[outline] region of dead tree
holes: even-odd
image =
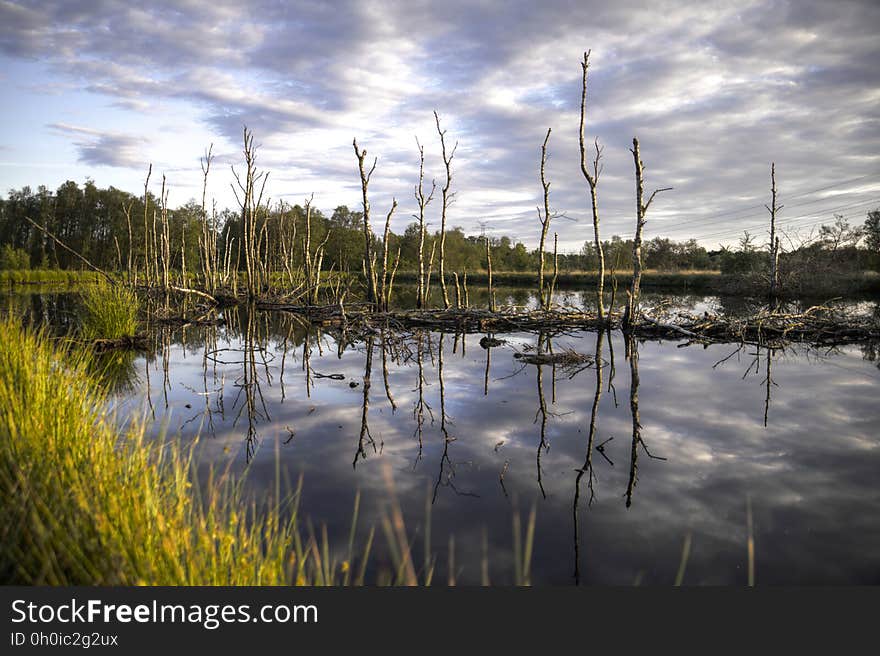
[[[205,153],[205,157],[200,159],[200,163],[203,174],[203,187],[201,211],[201,233],[199,241],[199,245],[202,262],[202,273],[205,287],[209,293],[214,293],[217,282],[217,251],[216,232],[213,221],[209,221],[206,202],[208,176],[213,159],[212,151],[213,145],[211,143]]]
[[[136,285],[136,276],[132,270],[133,262],[132,258],[133,244],[133,239],[131,219],[131,212],[134,201],[132,199],[128,204],[123,206],[123,210],[126,218],[128,238],[127,269],[127,278],[130,285]]]
[[[538,212],[538,217],[542,227],[539,245],[539,296],[542,309],[548,310],[550,305],[550,295],[545,291],[544,284],[545,260],[545,244],[551,220],[549,204],[549,192],[550,184],[546,179],[545,171],[547,146],[551,133],[552,128],[548,128],[541,150],[541,155],[540,174],[543,191],[543,203],[544,207],[543,216],[539,207]]]
[[[149,198],[148,187],[152,169],[152,165],[150,162],[144,185],[144,273],[147,286],[151,286],[152,282],[150,273],[149,246],[148,210]]]
[[[163,173],[162,180],[162,184],[160,196],[160,214],[161,218],[160,229],[160,240],[157,254],[161,273],[162,288],[166,294],[166,300],[170,282],[169,277],[170,246],[168,212],[168,195],[169,191],[166,186],[166,177]]]
[[[388,312],[391,287],[389,283],[388,258],[390,230],[390,224],[392,216],[398,205],[396,198],[392,198],[392,205],[386,217],[383,238],[383,247],[382,270],[380,290],[380,298],[381,310]],[[398,262],[399,260],[399,249],[398,251]]]
[[[490,247],[488,234],[485,237],[485,242],[487,262],[487,287],[489,309],[491,313],[496,311],[494,294],[492,280],[492,265]]]
[[[242,241],[239,248],[244,250],[246,273],[247,292],[250,298],[256,297],[260,285],[258,265],[257,232],[257,218],[268,176],[266,172],[257,171],[256,162],[257,146],[255,146],[253,133],[244,125],[243,130],[243,150],[246,166],[243,180],[233,166],[232,171],[238,190],[235,185],[231,185],[242,213]]]
[[[770,267],[770,294],[771,302],[775,301],[778,291],[778,269],[779,247],[779,239],[776,234],[776,216],[783,206],[777,206],[777,193],[775,175],[775,163],[771,163],[771,206],[764,205],[770,215],[770,252],[771,256]]]
[[[604,322],[604,302],[603,298],[605,269],[603,248],[600,238],[600,223],[597,198],[597,183],[601,169],[599,163],[601,158],[602,150],[599,145],[598,139],[594,140],[595,154],[592,164],[592,173],[588,170],[586,154],[584,131],[588,74],[590,50],[583,55],[582,68],[583,74],[580,113],[579,145],[581,170],[588,184],[590,190],[594,236],[594,241],[598,259],[597,301],[598,321]]]
[[[638,307],[642,269],[641,253],[643,228],[646,222],[646,214],[650,205],[658,193],[671,190],[671,187],[654,190],[647,202],[644,202],[643,179],[644,165],[640,157],[639,140],[634,137],[632,151],[635,167],[637,218],[635,233],[633,243],[633,275],[630,289],[627,294],[627,302],[624,314],[623,326],[628,329],[635,320]]]
[[[353,147],[358,160],[362,192],[363,214],[363,226],[365,243],[364,258],[365,275],[367,283],[368,302],[375,304],[378,300],[373,270],[372,233],[370,222],[370,207],[368,197],[368,185],[377,163],[376,157],[369,171],[365,171],[364,162],[367,153],[366,149],[360,151],[355,137],[353,141]]]
[[[447,310],[450,306],[445,279],[445,255],[446,217],[447,209],[453,200],[454,194],[450,192],[452,178],[451,169],[451,163],[457,149],[458,143],[457,141],[447,156],[445,137],[446,131],[440,128],[439,117],[435,109],[434,116],[441,143],[442,156],[446,173],[446,182],[441,189],[442,197],[440,243],[440,253],[439,272],[444,306]]]
[[[424,243],[426,234],[425,217],[425,209],[432,200],[436,189],[436,181],[432,180],[431,192],[426,196],[424,192],[424,149],[416,137],[416,141],[420,156],[419,180],[414,189],[414,196],[419,209],[418,215],[414,215],[419,225],[419,237],[418,258],[419,270],[417,294],[417,309],[425,306],[427,294],[426,271],[424,256]]]

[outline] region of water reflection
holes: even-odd
[[[387,493],[381,471],[389,464],[417,554],[436,535],[436,580],[448,580],[452,538],[457,583],[509,583],[512,510],[538,504],[532,579],[537,583],[673,583],[687,535],[690,552],[683,583],[745,584],[748,574],[747,498],[751,504],[757,583],[880,583],[880,449],[876,344],[817,351],[797,345],[779,349],[632,340],[619,332],[481,335],[379,330],[357,340],[345,330],[306,326],[297,316],[265,313],[242,307],[224,311],[225,325],[157,330],[146,354],[131,355],[115,401],[122,417],[154,408],[157,434],[164,429],[188,442],[199,435],[198,463],[248,471],[254,489],[274,487],[277,465],[291,481],[304,474],[303,509],[318,522],[326,522],[331,542],[347,544],[354,492],[362,491],[361,525],[380,526]]]

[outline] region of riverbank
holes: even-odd
[[[675,292],[755,296],[766,295],[767,283],[760,276],[726,275],[717,270],[697,271],[670,271],[644,270],[640,284],[642,289]],[[849,274],[840,274],[805,277],[788,283],[788,289],[782,288],[782,295],[822,297],[842,296],[854,294],[880,294],[880,273],[871,271]],[[560,289],[593,289],[598,281],[598,273],[594,271],[572,271],[558,273],[555,286]],[[525,287],[536,288],[538,284],[538,274],[533,272],[502,272],[492,274],[493,287]],[[620,297],[624,296],[632,275],[632,271],[618,271],[613,275],[606,273],[605,290],[610,293],[616,280]],[[467,282],[470,289],[488,284],[488,274],[482,270],[467,273]],[[402,271],[396,274],[395,283],[416,284],[418,279],[417,272]],[[447,275],[447,285],[454,288],[454,279]],[[432,275],[432,287],[438,278]],[[548,282],[553,275],[546,274]],[[463,276],[459,276],[459,282],[463,282]]]
[[[109,410],[105,393],[87,372],[89,354],[53,346],[44,336],[26,331],[10,320],[0,322],[0,517],[0,581],[9,585],[225,585],[324,584],[345,581],[342,563],[328,560],[328,546],[298,532],[296,496],[250,502],[242,497],[238,483],[225,473],[211,477],[205,486],[195,479],[191,450],[174,440],[163,444],[146,441],[144,427],[134,420],[120,430]],[[348,581],[357,580],[357,574],[347,574]]]

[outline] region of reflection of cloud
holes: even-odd
[[[633,506],[625,508],[632,428],[629,406],[629,367],[620,338],[614,336],[616,406],[609,387],[610,368],[605,368],[596,443],[614,437],[605,447],[613,466],[594,453],[596,501],[588,508],[585,478],[581,483],[579,518],[582,581],[628,584],[642,571],[645,582],[667,584],[673,580],[685,534],[694,536],[685,583],[743,583],[746,552],[745,503],[749,495],[754,509],[759,583],[876,582],[880,549],[880,498],[874,484],[880,456],[876,426],[877,379],[851,384],[854,373],[876,371],[851,348],[816,361],[797,348],[774,360],[770,427],[763,428],[764,375],[742,376],[752,358],[746,353],[714,369],[712,365],[732,351],[730,346],[676,348],[677,343],[640,343],[640,409],[643,437],[651,452],[668,460],[652,460],[641,451]],[[487,527],[492,548],[492,581],[507,581],[513,504],[525,511],[536,502],[538,522],[533,568],[539,581],[569,582],[573,564],[572,502],[577,468],[583,466],[594,381],[591,370],[556,382],[556,403],[552,403],[550,367],[544,367],[549,451],[542,454],[541,467],[547,500],[541,498],[536,479],[536,451],[540,440],[535,366],[509,377],[516,368],[510,347],[493,349],[489,396],[482,396],[486,353],[470,335],[465,356],[449,334],[444,340],[444,377],[450,441],[444,475],[454,468],[454,487],[442,485],[431,516],[436,550],[442,553],[448,534],[455,534],[465,581],[478,582],[481,529]],[[424,526],[426,497],[439,476],[443,452],[437,370],[438,335],[432,335],[433,358],[425,356],[426,396],[436,420],[425,422],[422,459],[416,463],[418,448],[412,411],[418,393],[416,361],[389,362],[389,381],[399,409],[393,414],[385,393],[377,338],[374,352],[369,423],[381,455],[371,452],[352,469],[360,426],[362,387],[348,388],[349,380],[362,381],[364,369],[363,343],[338,357],[334,341],[326,339],[322,356],[313,341],[311,368],[322,373],[344,373],[344,382],[317,378],[310,397],[306,397],[300,336],[285,357],[283,398],[281,383],[283,325],[270,342],[269,384],[261,367],[262,390],[271,418],[257,426],[264,443],[249,469],[254,489],[273,489],[275,477],[275,439],[286,439],[288,425],[297,432],[290,444],[278,444],[282,470],[292,482],[304,474],[303,511],[345,544],[355,490],[363,492],[361,527],[377,524],[387,495],[380,469],[389,462],[412,536]],[[202,435],[200,457],[204,463],[235,459],[235,469],[244,469],[244,425],[233,426],[239,405],[234,405],[239,365],[208,369],[208,389],[226,380],[225,416],[215,415],[216,437]],[[187,347],[172,347],[170,375],[171,432],[196,412],[205,400],[186,388],[202,389],[201,347],[190,333]],[[595,335],[559,337],[555,345],[593,353]],[[161,411],[161,357],[152,364],[153,398]],[[497,478],[506,460],[510,462],[504,481],[510,497],[505,497]],[[515,335],[509,339],[519,350],[535,336]],[[239,347],[232,330],[217,346]],[[197,420],[183,429],[187,435],[195,431]]]

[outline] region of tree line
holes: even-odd
[[[121,271],[128,261],[128,223],[132,226],[132,258],[143,259],[144,237],[144,198],[113,187],[98,188],[91,179],[81,185],[69,180],[53,191],[44,186],[10,190],[6,199],[0,199],[0,269],[81,268],[81,261],[27,221],[26,216],[42,225],[73,249],[101,268]],[[869,212],[863,226],[853,226],[839,215],[811,236],[784,250],[782,266],[819,266],[825,270],[875,270],[880,264],[880,209]],[[766,269],[769,253],[755,236],[746,232],[735,247],[708,250],[693,239],[678,241],[658,236],[642,245],[645,268],[657,270],[715,270],[734,275]],[[324,244],[323,270],[360,271],[363,257],[362,213],[342,204],[327,215],[317,208],[311,208],[311,241]],[[184,262],[198,262],[202,206],[194,199],[168,213],[171,266],[179,270]],[[446,230],[446,266],[452,271],[483,271],[486,267],[484,235],[466,235],[460,226]],[[488,238],[493,265],[496,271],[538,271],[539,252],[506,236]],[[280,244],[283,231],[286,240],[305,234],[306,211],[303,205],[280,203],[267,212],[268,244]],[[389,231],[389,252],[400,250],[400,271],[418,271],[420,226],[414,221],[400,234]],[[221,254],[242,230],[242,212],[227,209],[212,213],[211,228],[217,233],[216,247]],[[606,268],[620,271],[630,269],[633,239],[615,235],[602,243]],[[599,266],[594,242],[588,239],[578,253],[558,253],[559,271],[594,271]],[[431,252],[440,231],[425,234],[424,252]],[[148,191],[147,212],[162,205],[159,198]],[[300,247],[291,254],[294,263],[302,265],[304,258]],[[375,251],[383,248],[382,238],[374,237]]]

